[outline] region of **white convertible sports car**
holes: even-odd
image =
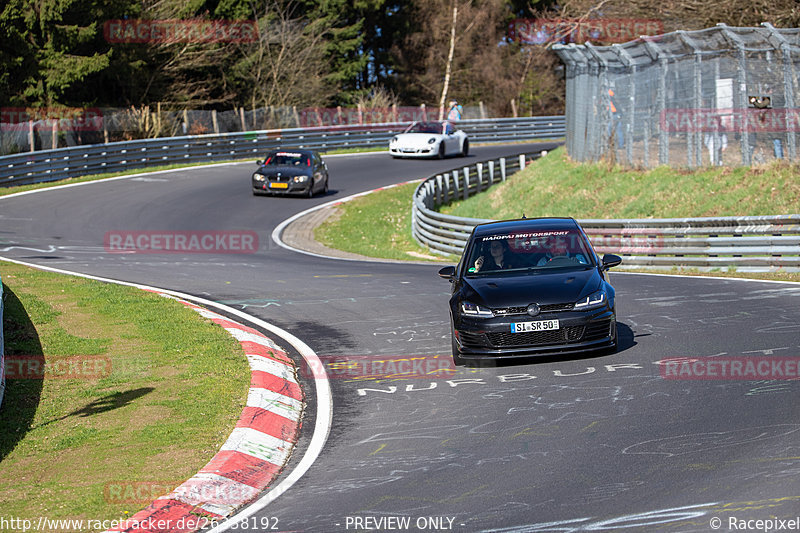
[[[402,133],[394,136],[389,143],[389,151],[391,156],[395,158],[402,157],[434,157],[443,158],[449,155],[456,155],[467,156],[469,152],[469,143],[466,133],[456,129],[452,122],[446,121],[428,121],[424,122],[415,122]]]

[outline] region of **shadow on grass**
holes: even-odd
[[[41,379],[7,379],[5,392],[0,411],[0,462],[8,455],[25,436],[30,429],[39,404],[43,383]],[[43,356],[42,347],[36,330],[21,302],[10,288],[4,285],[3,328],[6,356]]]

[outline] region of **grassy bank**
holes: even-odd
[[[577,218],[641,218],[760,215],[800,213],[800,165],[783,163],[747,168],[710,168],[692,172],[661,167],[648,171],[633,171],[602,164],[577,164],[568,159],[562,147],[486,192],[442,207],[440,212],[463,217],[502,219],[545,216],[571,216]],[[411,237],[411,197],[417,184],[408,184],[355,199],[339,206],[339,217],[333,217],[316,229],[315,237],[330,247],[373,257],[392,259],[413,259],[432,254]],[[675,269],[661,272],[688,275],[708,275],[800,281],[800,275],[786,273],[736,273],[726,270],[708,273],[692,269]],[[451,256],[438,260],[451,262],[458,259]]]
[[[315,239],[326,246],[366,256],[397,260],[424,260],[439,261],[443,259],[417,243],[411,235],[411,224],[410,199],[418,183],[409,183],[363,196],[342,204],[338,215],[315,229]]]
[[[655,218],[721,216],[746,216],[800,213],[800,164],[777,163],[761,166],[734,168],[720,167],[689,171],[660,167],[648,171],[628,170],[603,163],[581,164],[568,160],[565,149],[559,148],[485,193],[442,207],[441,212],[457,216],[501,219],[544,216],[571,216],[577,218]]]
[[[175,301],[130,288],[44,272],[9,263],[0,263],[0,271],[6,294],[4,312],[5,349],[16,378],[8,379],[5,399],[0,410],[0,507],[5,517],[30,518],[118,519],[147,506],[147,497],[170,490],[197,472],[216,452],[232,430],[246,400],[250,373],[240,346],[226,331]],[[48,366],[43,376],[33,371],[29,361],[43,359]],[[135,482],[147,482],[144,489]]]

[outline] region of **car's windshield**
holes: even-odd
[[[441,123],[435,122],[418,122],[411,125],[406,131],[406,133],[423,133],[438,134],[442,133],[442,127]]]
[[[507,271],[544,271],[557,268],[565,268],[584,269],[593,265],[593,254],[585,241],[581,232],[573,228],[559,230],[553,230],[501,233],[476,237],[471,246],[468,259],[465,265],[467,276],[483,275],[488,272]]]
[[[305,154],[297,152],[272,152],[267,158],[264,164],[270,166],[311,166],[311,157]]]

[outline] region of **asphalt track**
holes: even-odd
[[[406,379],[369,379],[350,372],[332,376],[334,422],[325,447],[311,470],[283,495],[249,519],[248,531],[610,531],[713,532],[718,517],[721,531],[756,530],[755,519],[796,519],[800,510],[800,381],[707,380],[664,379],[659,361],[675,357],[772,357],[800,355],[800,285],[614,273],[621,349],[614,355],[541,359]],[[464,160],[396,161],[383,154],[328,158],[332,192],[314,199],[252,197],[248,187],[251,164],[224,165],[47,191],[0,201],[0,255],[27,262],[182,291],[235,307],[291,332],[322,357],[351,358],[367,369],[366,362],[419,361],[423,370],[447,361],[450,340],[447,311],[448,283],[436,275],[439,266],[349,262],[308,256],[278,247],[269,236],[278,223],[311,206],[367,190],[457,167]],[[258,234],[259,250],[254,254],[107,254],[103,241],[106,231],[252,230]],[[474,147],[471,162],[533,148],[533,146]],[[313,427],[313,415],[305,421],[294,463],[301,457]],[[306,390],[313,394],[313,383],[306,377]]]

